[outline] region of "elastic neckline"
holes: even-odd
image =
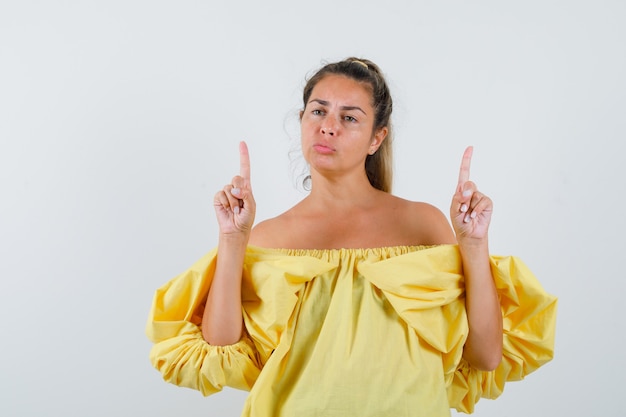
[[[258,253],[277,254],[281,254],[291,256],[309,256],[316,257],[339,256],[350,255],[360,257],[367,257],[372,256],[377,257],[382,255],[391,256],[396,256],[427,249],[442,246],[453,246],[450,244],[443,244],[439,245],[408,245],[388,246],[368,248],[328,248],[318,249],[312,248],[306,249],[284,248],[268,248],[251,245],[248,246],[248,249]]]

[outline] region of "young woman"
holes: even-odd
[[[227,385],[251,390],[242,415],[246,416],[448,416],[450,406],[469,413],[480,396],[494,398],[502,392],[504,381],[518,379],[552,358],[556,299],[546,294],[525,266],[516,258],[489,257],[488,230],[493,204],[469,179],[472,148],[465,150],[450,209],[451,229],[445,215],[429,204],[408,201],[391,195],[391,96],[380,69],[369,60],[351,58],[324,66],[306,83],[301,118],[302,151],[310,169],[311,190],[308,196],[280,216],[254,225],[255,206],[250,179],[250,161],[245,143],[240,144],[240,173],[214,197],[220,232],[217,248],[186,272],[157,291],[147,331],[155,344],[150,359],[166,380],[210,394]]]

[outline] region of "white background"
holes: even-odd
[[[5,1],[0,1],[0,415],[5,416],[238,416],[245,393],[231,389],[206,399],[196,392],[166,384],[148,362],[149,343],[143,332],[154,289],[188,267],[217,243],[211,196],[238,172],[237,141],[249,142],[259,220],[280,214],[305,194],[295,186],[302,167],[289,153],[299,145],[297,116],[305,77],[324,63],[354,55],[377,61],[387,75],[395,100],[395,193],[407,199],[429,201],[447,212],[464,146],[475,145],[472,178],[496,202],[491,231],[491,252],[521,256],[547,289],[560,298],[555,359],[522,382],[511,383],[498,401],[481,400],[476,416],[624,416],[624,285],[625,180],[622,149],[626,134],[626,3],[621,1],[318,1],[314,2],[122,1]]]

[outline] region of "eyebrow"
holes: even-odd
[[[357,106],[341,106],[340,109],[342,110],[346,110],[350,111],[353,110],[357,110],[361,112],[366,115],[368,114],[364,111],[364,110]],[[316,102],[320,104],[320,105],[327,106],[329,105],[329,102],[324,100],[318,99],[311,99],[308,103],[315,102]]]

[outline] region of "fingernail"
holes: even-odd
[[[239,206],[235,206],[233,210],[234,214],[239,214],[240,212],[240,208]]]
[[[466,204],[462,204],[461,208],[460,206],[460,210],[463,214],[464,213],[466,212],[468,208]]]
[[[239,188],[232,188],[231,190],[231,194],[235,195],[239,195],[241,191]]]
[[[469,197],[472,193],[472,191],[470,190],[465,190],[464,192],[463,190],[462,196],[465,197]]]
[[[470,215],[466,215],[464,218],[464,222],[466,223],[470,222]]]
[[[475,211],[471,213],[470,217],[473,219],[477,216],[477,214]]]

